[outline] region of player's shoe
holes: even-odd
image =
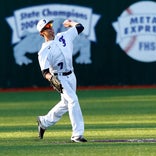
[[[40,118],[41,117],[37,117],[38,128],[39,138],[42,139],[43,139],[44,133],[46,129],[44,129],[41,123]]]
[[[74,142],[78,142],[76,143],[81,142],[87,142],[87,140],[82,136],[78,136],[74,137],[75,136],[71,137],[71,141]]]

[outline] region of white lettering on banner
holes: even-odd
[[[32,63],[32,60],[25,56],[26,52],[30,53],[34,53],[38,51],[40,49],[39,45],[43,42],[42,39],[36,29],[37,22],[41,19],[44,18],[49,19],[47,20],[53,19],[55,22],[55,31],[57,34],[57,31],[63,30],[62,25],[62,20],[69,19],[77,21],[83,24],[85,28],[83,32],[77,40],[77,44],[74,44],[74,50],[73,55],[77,54],[80,50],[80,54],[81,55],[76,58],[76,63],[85,64],[89,64],[93,62],[91,60],[90,41],[96,42],[96,37],[95,32],[94,30],[97,22],[100,18],[100,15],[94,14],[93,15],[92,8],[91,8],[73,5],[57,4],[47,4],[45,5],[33,6],[16,10],[14,12],[14,16],[10,17],[7,17],[6,20],[12,29],[13,31],[12,40],[12,44],[15,45],[13,49],[14,51],[14,55],[16,63],[19,65]],[[30,45],[32,39],[35,44],[36,45]]]
[[[116,43],[120,45],[121,49],[126,52],[127,55],[134,59],[138,61],[147,62],[151,62],[156,61],[156,45],[155,41],[156,35],[156,4],[155,2],[145,1],[141,1],[143,2],[139,2],[135,3],[129,7],[122,13],[117,22],[113,22],[113,26],[117,33]]]

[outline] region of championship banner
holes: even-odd
[[[52,19],[54,20],[59,18],[60,19],[69,19],[77,21],[84,24],[85,29],[83,32],[87,37],[88,35],[88,39],[92,41],[96,41],[95,32],[94,33],[94,28],[100,16],[95,14],[94,15],[91,8],[90,8],[79,6],[72,5],[54,4],[47,4],[49,5],[44,5],[25,8],[24,8],[14,11],[14,16],[8,17],[6,19],[13,31],[12,43],[14,44],[20,41],[22,37],[26,36],[28,33],[32,33],[36,32],[36,25],[37,23],[41,18]]]

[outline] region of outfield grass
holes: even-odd
[[[71,131],[71,125],[67,114],[65,114],[61,120],[54,126],[49,128],[46,132],[43,140],[39,140],[38,136],[36,120],[36,116],[44,114],[55,104],[59,101],[59,95],[55,92],[46,91],[28,92],[1,92],[0,95],[0,156],[56,156],[111,156],[156,156],[156,142],[139,142],[140,140],[147,139],[156,139],[156,89],[149,89],[122,89],[90,90],[78,91],[78,94],[85,121],[85,136],[89,141],[86,143],[70,143]],[[134,139],[139,141],[137,142],[122,142],[121,140],[132,140]],[[108,140],[113,141],[120,140],[119,142],[105,142]]]

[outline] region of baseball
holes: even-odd
[[[65,20],[63,23],[64,27],[70,27],[71,25],[71,20],[67,19],[69,20]]]

